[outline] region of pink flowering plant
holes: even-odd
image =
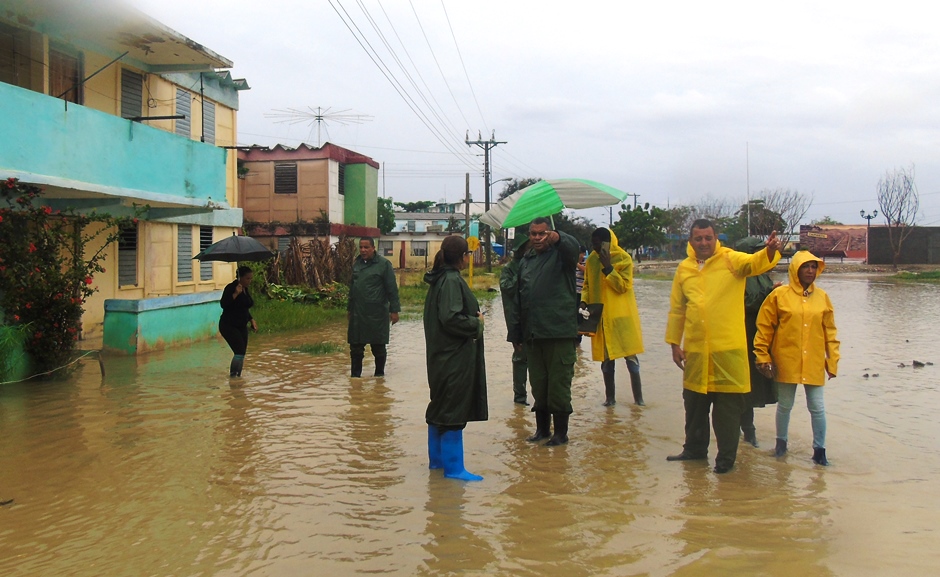
[[[120,225],[132,219],[119,219],[103,214],[84,215],[69,209],[60,212],[43,203],[42,189],[11,178],[0,182],[0,312],[3,324],[21,328],[25,334],[24,348],[32,360],[35,372],[43,372],[65,365],[71,358],[81,331],[81,319],[85,300],[95,292],[94,279],[96,274],[106,272],[101,265],[105,248],[118,239]],[[85,249],[93,242],[101,247],[91,254]]]

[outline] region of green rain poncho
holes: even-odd
[[[430,390],[430,401],[426,413],[426,423],[441,426],[461,426],[470,421],[486,421],[488,417],[483,338],[483,325],[477,316],[480,306],[457,269],[444,267],[427,273],[424,279],[430,286],[425,302],[424,319],[428,381]]]
[[[371,260],[367,261],[358,256],[354,263],[347,308],[350,314],[347,337],[347,342],[355,344],[389,343],[390,325],[390,313],[400,312],[401,308],[393,267],[389,261],[376,254]]]

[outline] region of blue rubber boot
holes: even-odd
[[[441,453],[443,461],[444,471],[444,476],[448,478],[453,478],[468,481],[481,481],[483,477],[468,472],[464,467],[464,456],[462,430],[443,432],[440,437],[441,441]]]
[[[429,424],[428,427],[428,442],[429,464],[429,469],[439,469],[443,468],[443,462],[441,454],[441,433],[437,426]]]

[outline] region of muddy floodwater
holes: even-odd
[[[936,575],[940,570],[940,377],[936,327],[940,319],[940,285],[896,283],[870,276],[822,275],[820,282],[834,301],[843,354],[839,376],[826,386],[829,468],[813,465],[809,416],[800,390],[790,423],[790,455],[778,461],[767,454],[774,444],[773,407],[756,410],[759,450],[742,443],[734,471],[718,477],[705,462],[669,463],[664,457],[680,450],[684,434],[680,375],[663,340],[670,284],[662,280],[636,282],[647,350],[641,358],[646,408],[632,405],[625,365],[618,365],[618,405],[605,409],[601,375],[584,344],[574,383],[569,445],[552,449],[524,442],[535,424],[528,409],[512,403],[510,353],[498,299],[488,304],[486,335],[490,421],[470,424],[465,431],[467,469],[486,478],[477,484],[454,481],[427,469],[425,411],[427,396],[422,325],[414,315],[393,327],[386,378],[349,379],[345,353],[317,357],[288,351],[290,346],[325,340],[344,341],[343,325],[315,333],[252,338],[243,379],[228,379],[229,350],[221,340],[134,358],[107,358],[104,380],[95,361],[85,364],[70,380],[0,386],[0,500],[14,502],[0,508],[0,576],[342,576],[346,575],[679,576],[752,575],[783,576]],[[914,370],[913,359],[938,363]]]

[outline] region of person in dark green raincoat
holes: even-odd
[[[757,332],[757,320],[758,314],[765,299],[780,283],[774,283],[769,273],[746,278],[745,295],[745,329],[747,338],[750,373],[751,391],[745,395],[746,407],[741,416],[740,426],[743,434],[744,440],[755,447],[759,447],[754,422],[754,408],[761,408],[777,402],[777,392],[773,380],[762,375],[757,369],[753,343]],[[765,247],[764,241],[757,237],[749,236],[737,242],[734,247],[739,251],[752,254]]]
[[[518,297],[520,318],[510,329],[509,339],[514,343],[524,343],[528,360],[529,380],[533,395],[537,429],[534,435],[528,438],[528,442],[537,442],[550,437],[547,446],[561,445],[568,442],[568,423],[571,412],[571,386],[577,354],[576,349],[577,322],[575,313],[579,302],[576,295],[575,270],[580,257],[579,243],[573,236],[553,230],[550,219],[540,217],[533,220],[529,227],[529,241],[531,248],[524,256],[520,264]],[[554,419],[554,435],[550,431]]]
[[[465,471],[463,455],[463,430],[469,421],[484,421],[488,419],[483,333],[484,322],[478,303],[459,272],[467,265],[470,255],[466,240],[458,236],[448,236],[443,241],[440,250],[435,257],[433,269],[423,278],[430,286],[425,303],[424,316],[427,368],[430,398],[426,413],[428,428],[429,469],[443,468],[445,477],[476,481],[483,477]]]
[[[528,238],[522,234],[515,239],[512,257],[504,266],[501,272],[499,283],[504,315],[507,327],[511,327],[518,322],[519,315],[517,294],[518,290],[518,272],[522,258],[525,253],[528,242]],[[513,343],[512,365],[513,369],[513,394],[515,403],[524,405],[528,405],[526,388],[527,376],[527,362],[524,345],[520,343]],[[512,342],[511,338],[507,336],[507,341]]]
[[[401,308],[395,276],[391,263],[383,257],[376,254],[374,239],[366,237],[359,241],[360,254],[354,261],[347,308],[348,326],[347,341],[350,345],[351,369],[351,377],[361,377],[365,346],[369,344],[375,360],[374,376],[383,377],[387,356],[387,345],[390,339],[390,325],[398,322]]]

